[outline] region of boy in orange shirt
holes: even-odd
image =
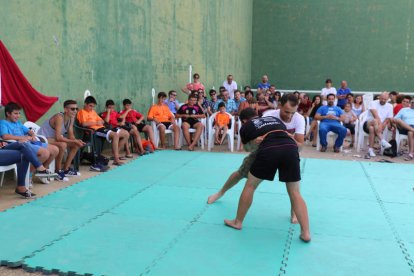
[[[222,144],[226,136],[228,130],[228,126],[230,122],[230,117],[226,112],[225,102],[222,102],[218,104],[218,112],[215,119],[215,127],[214,125],[215,131],[215,144]],[[222,134],[219,132],[223,131],[223,133]]]
[[[175,118],[168,106],[164,103],[167,97],[166,92],[158,92],[158,103],[152,106],[149,111],[147,117],[149,121],[154,121],[159,132],[161,144],[159,149],[165,149],[166,145],[165,136],[165,129],[172,129],[174,134],[174,146],[175,150],[181,150],[179,143],[180,133],[180,129],[176,123]]]
[[[119,148],[124,147],[129,138],[129,134],[126,136],[121,133],[119,129],[110,130],[110,129],[104,127],[104,120],[98,115],[94,109],[97,103],[94,97],[88,96],[84,102],[84,108],[77,113],[77,119],[82,127],[90,128],[95,130],[95,135],[102,138],[106,138],[107,141],[111,143],[112,148],[112,152],[114,156],[114,160],[113,165],[121,165],[124,163],[120,161]]]

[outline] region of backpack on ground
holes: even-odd
[[[388,142],[392,145],[390,146],[392,147],[385,149],[384,148],[383,155],[391,157],[396,157],[397,155],[397,145],[396,140],[393,139]]]

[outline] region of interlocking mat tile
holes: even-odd
[[[245,155],[224,153],[161,151],[142,158],[29,203],[0,213],[0,260],[3,265],[16,266],[21,265],[29,271],[75,275],[414,275],[414,200],[412,172],[413,165],[313,159],[301,159],[301,190],[309,210],[312,241],[307,244],[299,241],[300,227],[290,223],[290,203],[284,183],[264,181],[257,189],[254,200],[240,232],[224,226],[223,219],[235,217],[240,194],[244,186],[244,179],[214,204],[206,204],[207,197],[218,190],[230,174],[239,167]]]

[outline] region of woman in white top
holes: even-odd
[[[365,111],[365,108],[363,103],[363,99],[362,95],[356,95],[354,102],[353,104],[352,102],[352,110],[358,118],[361,113]]]
[[[322,89],[321,92],[322,101],[323,105],[327,105],[327,96],[330,94],[334,94],[336,98],[337,92],[336,88],[332,87],[332,81],[331,79],[327,79],[325,82],[325,88]],[[337,99],[335,99],[335,102],[334,104],[336,107],[337,103]]]

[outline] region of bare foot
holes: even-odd
[[[191,144],[188,148],[189,151],[193,151],[194,149],[194,145]]]
[[[229,220],[225,219],[224,222],[226,226],[233,228],[237,230],[241,230],[242,228],[242,223],[236,220],[237,219],[233,220]]]
[[[291,218],[291,223],[294,224],[298,224],[298,221],[296,215],[292,215]]]
[[[311,241],[310,233],[301,233],[300,238],[303,242],[307,243]]]
[[[216,193],[208,197],[208,199],[207,203],[210,204],[214,203],[216,201],[220,198],[221,198],[223,194],[219,192]]]

